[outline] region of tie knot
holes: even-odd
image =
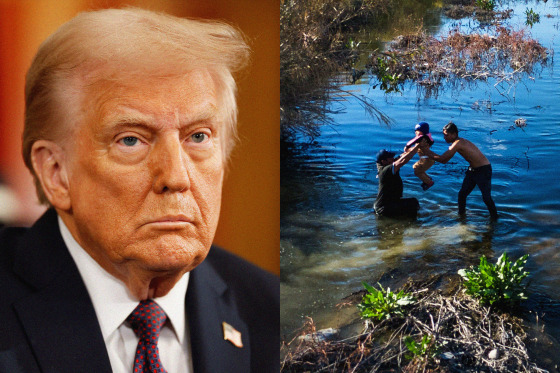
[[[152,343],[157,343],[162,325],[164,324],[167,318],[166,314],[157,303],[152,300],[142,300],[132,313],[128,316],[127,320],[132,327],[135,333],[140,339],[144,339],[144,338]]]

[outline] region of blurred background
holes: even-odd
[[[253,50],[252,63],[239,82],[239,130],[240,142],[233,152],[229,169],[224,186],[222,211],[215,243],[274,273],[279,274],[279,211],[280,207],[279,152],[279,0],[256,1],[246,0],[80,0],[0,0],[0,224],[31,225],[45,209],[38,204],[31,176],[25,167],[21,155],[21,137],[24,113],[24,86],[25,74],[40,43],[62,24],[81,11],[112,7],[135,6],[180,16],[220,19],[235,25],[245,33]]]

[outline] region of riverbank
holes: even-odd
[[[448,85],[451,77],[458,81],[486,80],[491,77],[497,77],[503,82],[516,84],[522,74],[530,75],[536,62],[545,65],[548,57],[546,49],[520,31],[515,31],[501,26],[512,14],[512,9],[495,10],[496,2],[483,0],[446,0],[442,2],[433,1],[385,0],[374,1],[366,0],[310,0],[294,1],[282,0],[281,5],[281,42],[280,46],[281,96],[280,100],[281,122],[281,132],[283,139],[298,132],[310,137],[317,137],[319,126],[329,122],[329,114],[337,112],[328,108],[329,97],[338,90],[340,83],[332,77],[342,72],[348,72],[348,78],[353,84],[366,74],[377,78],[382,89],[388,93],[400,91],[398,87],[408,80],[414,80],[430,94],[441,85],[444,79]],[[466,35],[457,33],[441,40],[436,40],[427,36],[423,28],[421,19],[408,19],[414,8],[439,7],[445,16],[454,19],[472,18],[497,28],[496,35],[481,34]],[[387,28],[393,30],[404,28],[399,23],[404,18],[412,25],[416,24],[415,31],[404,35],[392,43],[393,51],[374,50],[365,69],[357,69],[352,66],[362,52],[359,48],[361,41],[351,38],[356,31],[371,26],[383,34]],[[369,101],[365,100],[361,104],[381,123],[388,124],[392,121]]]
[[[458,277],[431,276],[424,280],[408,280],[401,289],[417,298],[417,303],[408,310],[405,317],[392,318],[377,322],[367,320],[364,324],[364,331],[357,335],[340,337],[339,330],[332,329],[316,331],[312,322],[308,322],[299,336],[283,347],[284,357],[280,371],[285,373],[314,372],[476,372],[530,372],[534,373],[555,372],[559,369],[553,361],[547,361],[545,356],[551,356],[559,347],[558,342],[541,330],[531,329],[523,319],[523,309],[519,308],[514,314],[497,311],[481,305],[479,301],[464,294]],[[356,307],[365,292],[358,292],[346,298],[339,304],[345,307]]]
[[[411,13],[412,8],[429,6],[436,2],[432,0],[411,1],[407,0],[306,0],[296,1],[285,0],[281,2],[280,29],[280,70],[281,92],[280,103],[282,136],[288,136],[292,133],[299,132],[311,136],[316,135],[317,127],[325,122],[327,111],[325,105],[329,98],[329,91],[337,86],[330,80],[337,72],[350,70],[352,61],[357,57],[359,42],[352,40],[351,33],[367,25],[376,25],[379,29],[388,28],[394,20],[395,11],[404,14]]]

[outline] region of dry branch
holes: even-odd
[[[281,372],[441,372],[546,372],[531,361],[524,342],[526,338],[522,320],[511,315],[492,311],[489,307],[481,306],[478,301],[465,295],[459,288],[445,294],[441,290],[426,291],[425,287],[409,281],[405,286],[407,292],[413,292],[419,301],[404,318],[386,320],[376,323],[366,322],[366,329],[363,334],[343,341],[324,341],[305,342],[295,339],[282,348],[285,355],[282,363]],[[424,335],[432,336],[432,345],[439,350],[434,357],[415,357],[411,359],[405,358],[409,352],[403,341],[407,335],[417,339]],[[310,319],[303,333],[316,332]]]
[[[437,87],[445,81],[453,85],[459,80],[474,81],[492,78],[496,80],[495,86],[503,84],[512,85],[520,81],[522,77],[535,73],[537,67],[546,66],[551,52],[537,41],[527,36],[523,30],[517,31],[497,26],[495,35],[483,34],[463,34],[455,30],[439,40],[424,33],[400,36],[392,42],[388,51],[374,53],[369,68],[382,82],[388,76],[396,76],[399,80],[393,80],[393,84],[401,84],[407,80],[414,81],[425,87]]]

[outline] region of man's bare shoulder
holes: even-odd
[[[464,148],[466,144],[465,141],[467,141],[467,142],[469,141],[462,138],[457,138],[457,139],[453,141],[449,147],[449,150],[453,150],[458,151]]]
[[[462,138],[459,139],[459,146],[458,150],[465,152],[473,152],[477,153],[480,152],[480,151],[476,145],[470,141],[466,139]]]
[[[483,165],[489,164],[490,162],[475,144],[468,140],[463,138],[458,138],[452,146],[453,146],[457,143],[455,150],[465,158],[469,163],[471,167],[479,167]]]
[[[476,148],[476,145],[470,141],[464,138],[457,138],[452,144],[451,146],[455,148],[457,149],[455,150],[465,150],[471,148]]]

